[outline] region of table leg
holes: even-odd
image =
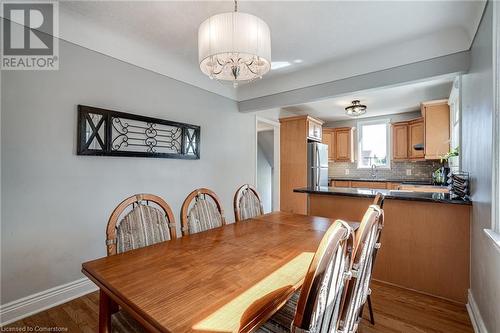
[[[99,309],[99,333],[111,333],[111,315],[117,311],[117,305],[101,288],[100,292]]]

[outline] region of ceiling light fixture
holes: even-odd
[[[200,70],[212,79],[224,81],[232,81],[235,88],[241,82],[249,82],[261,77],[271,69],[271,45],[270,30],[268,26],[262,19],[250,14],[238,12],[237,1],[235,1],[234,12],[218,14],[210,17],[200,25],[198,33],[198,45]]]
[[[367,106],[365,105],[360,104],[360,101],[358,100],[354,100],[350,103],[353,103],[349,106],[345,107],[345,111],[348,116],[353,117],[357,117],[366,113]]]

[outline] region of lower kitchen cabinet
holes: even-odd
[[[374,268],[373,279],[443,298],[463,304],[467,303],[467,291],[470,285],[469,276],[470,254],[470,205],[465,205],[390,199],[385,199],[384,204],[385,219],[381,239],[381,247],[378,253]],[[309,198],[309,207],[308,214],[352,221],[360,221],[368,206],[372,203],[373,199],[369,198],[332,195],[311,194]]]
[[[351,181],[351,187],[354,188],[359,188],[378,189],[387,189],[387,183],[385,182],[380,182],[360,181]]]

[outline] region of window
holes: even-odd
[[[461,100],[460,96],[461,84],[461,77],[459,76],[454,80],[448,103],[450,108],[450,133],[451,137],[450,144],[450,150],[459,149],[460,147],[460,120]],[[460,156],[455,156],[448,159],[448,163],[450,168],[452,172],[460,171]]]
[[[494,2],[494,22],[496,22],[496,26],[494,26],[493,55],[494,97],[493,124],[493,151],[492,166],[493,170],[492,201],[492,224],[491,229],[485,229],[486,234],[491,238],[496,246],[500,249],[500,69],[500,33],[498,33],[500,26],[500,5],[496,2]]]
[[[390,168],[389,124],[388,120],[383,120],[381,121],[373,121],[359,122],[358,125],[358,168],[369,168],[373,165],[382,168]]]

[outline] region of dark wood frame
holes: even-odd
[[[234,196],[233,204],[234,208],[235,220],[236,222],[241,221],[241,213],[239,207],[239,203],[241,199],[244,190],[247,189],[253,192],[257,197],[259,201],[260,207],[260,215],[264,214],[261,197],[257,191],[253,186],[248,184],[243,184],[245,185],[240,186],[236,192]]]
[[[187,196],[182,205],[181,212],[182,235],[189,235],[188,220],[188,211],[190,207],[191,203],[197,196],[202,194],[210,196],[213,199],[222,218],[222,227],[226,224],[224,215],[224,211],[222,205],[218,196],[211,190],[207,188],[198,188],[193,191]]]
[[[188,159],[200,159],[200,147],[201,141],[200,126],[177,122],[156,118],[115,111],[83,105],[78,105],[77,130],[77,155],[106,156],[138,157],[161,158]],[[111,145],[112,143],[112,118],[119,118],[170,126],[181,128],[181,153],[175,153],[143,152],[135,151],[131,151],[113,150]],[[101,149],[88,149],[89,144],[85,138],[86,117],[90,114],[97,114],[102,115],[101,123],[104,123],[99,126],[104,126],[104,138],[98,138],[99,143],[104,147]],[[194,154],[187,154],[186,152],[189,147],[189,142],[186,142],[187,129],[194,130],[196,145],[194,150]]]
[[[107,255],[109,256],[117,253],[116,232],[116,224],[118,223],[118,219],[129,205],[137,204],[143,201],[155,203],[162,208],[165,213],[170,233],[170,239],[176,238],[175,218],[171,209],[167,202],[158,196],[150,194],[136,194],[129,197],[122,201],[113,211],[108,221],[106,229],[106,239]]]

